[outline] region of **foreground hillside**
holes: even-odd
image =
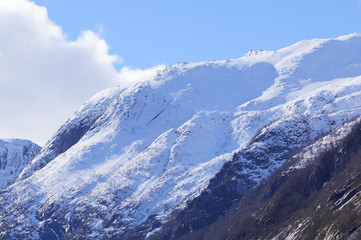
[[[317,39],[302,41],[289,47],[275,51],[252,51],[240,59],[195,63],[179,63],[162,71],[151,81],[145,82],[126,89],[113,88],[102,91],[85,103],[78,112],[65,123],[31,163],[24,168],[15,182],[0,194],[0,239],[175,239],[187,236],[218,223],[219,219],[244,198],[288,165],[290,173],[313,165],[315,156],[340,143],[357,123],[361,112],[361,35],[354,34],[334,39]],[[232,236],[242,239],[242,229],[234,225]],[[322,179],[314,178],[315,185],[321,184]],[[289,159],[299,159],[289,166]],[[291,228],[279,234],[290,234]]]
[[[311,161],[301,167],[294,168],[300,161],[304,160],[302,155],[288,160],[283,166],[276,171],[264,182],[246,194],[224,215],[219,218],[216,222],[205,228],[191,233],[181,239],[296,239],[361,239],[361,200],[360,196],[361,186],[361,124],[358,124],[347,137],[331,148],[321,152]]]

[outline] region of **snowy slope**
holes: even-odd
[[[299,150],[345,124],[359,118],[361,110],[361,35],[355,34],[334,39],[318,39],[302,41],[292,46],[275,51],[252,51],[240,59],[195,63],[179,63],[162,71],[152,80],[127,89],[109,89],[100,93],[86,103],[54,136],[46,145],[39,156],[23,171],[19,180],[1,195],[0,202],[4,210],[0,215],[0,228],[14,230],[1,232],[0,236],[4,238],[11,236],[31,236],[35,239],[47,236],[64,236],[94,238],[105,235],[119,236],[150,218],[155,218],[164,222],[172,211],[186,207],[186,203],[201,193],[226,162],[233,161],[236,153],[238,162],[243,164],[239,173],[246,177],[251,184],[257,184],[283,163],[291,152]],[[20,203],[27,211],[19,210]],[[8,201],[16,196],[17,202]],[[267,162],[260,161],[267,156]]]
[[[104,112],[107,107],[117,95],[124,90],[117,88],[106,89],[98,93],[86,102],[55,134],[46,144],[43,148],[40,154],[27,165],[21,173],[20,178],[25,178],[29,176],[37,170],[43,167],[60,154],[65,152],[73,145],[81,139],[94,123]]]
[[[18,177],[20,173],[24,168],[40,151],[41,148],[37,145],[27,140],[13,139],[0,139],[0,190],[6,187],[15,181]]]

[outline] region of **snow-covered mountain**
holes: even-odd
[[[42,239],[90,239],[109,238],[122,239],[139,238],[172,239],[207,225],[227,210],[243,193],[256,186],[284,163],[288,159],[296,154],[310,156],[295,165],[292,169],[301,168],[312,162],[312,155],[317,154],[318,149],[326,148],[346,135],[361,115],[361,34],[353,34],[334,39],[320,39],[306,40],[276,51],[253,50],[239,59],[194,63],[179,63],[162,71],[152,80],[126,89],[114,88],[100,92],[83,105],[75,115],[64,124],[38,155],[22,172],[17,181],[0,194],[0,238],[5,239],[13,238]]]
[[[28,140],[12,139],[0,139],[0,190],[6,187],[14,182],[19,176],[21,172],[40,151],[42,149],[37,145]]]

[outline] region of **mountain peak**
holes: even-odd
[[[147,228],[147,234],[154,233],[162,226],[169,231],[167,221],[178,218],[181,223],[175,231],[180,234],[215,220],[245,193],[265,180],[294,154],[322,139],[329,142],[335,129],[342,128],[347,123],[352,126],[361,113],[361,57],[357,54],[361,48],[360,38],[356,35],[339,39],[322,39],[306,40],[276,51],[257,51],[237,59],[194,63],[178,63],[159,72],[153,80],[137,84],[126,89],[113,88],[102,91],[86,102],[57,132],[40,153],[22,172],[18,181],[0,196],[0,205],[4,211],[0,223],[1,229],[14,229],[14,225],[22,227],[16,234],[19,238],[26,236],[45,238],[54,235],[75,238],[96,238],[101,236],[123,238],[129,232]],[[15,196],[21,199],[21,203],[9,201]],[[10,231],[4,231],[0,236],[10,236]],[[218,211],[210,207],[214,203]],[[8,214],[15,211],[15,215]]]

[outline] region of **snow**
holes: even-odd
[[[23,168],[39,153],[41,148],[37,145],[28,140],[14,139],[0,139],[0,190],[8,186],[15,181]]]
[[[295,170],[304,168],[310,164],[321,154],[335,146],[337,146],[351,131],[356,124],[360,122],[360,118],[356,118],[358,119],[348,122],[347,122],[338,127],[308,146],[292,157],[297,161],[282,174],[286,174]]]
[[[265,144],[272,144],[294,149],[303,148],[305,143],[315,142],[313,150],[322,143],[334,141],[327,135],[332,132],[344,137],[351,125],[346,125],[359,117],[361,112],[361,35],[356,34],[335,39],[320,39],[306,40],[276,51],[252,51],[239,59],[194,63],[179,63],[160,71],[154,79],[126,89],[114,88],[105,90],[90,99],[54,136],[46,145],[39,156],[23,171],[21,179],[10,190],[17,193],[18,201],[32,205],[24,224],[42,224],[32,220],[28,216],[34,216],[36,209],[44,209],[52,203],[60,205],[66,213],[63,218],[69,219],[73,213],[91,207],[97,209],[97,215],[102,217],[94,217],[91,226],[95,232],[111,232],[115,229],[103,229],[102,221],[118,214],[125,228],[138,225],[154,214],[163,222],[173,209],[185,207],[187,201],[199,195],[224,164],[232,159],[234,153],[240,152],[250,146],[255,151],[261,151]],[[75,144],[65,151],[57,154],[53,149],[54,143],[70,130],[79,126],[87,126],[86,131]],[[259,183],[284,162],[269,160],[273,165],[269,168],[243,169],[251,178]],[[265,142],[251,143],[255,138],[281,128],[295,146],[287,146],[287,142],[271,137]],[[306,156],[311,152],[310,148],[305,150]],[[294,167],[302,167],[307,161]]]
[[[163,213],[172,210],[185,199],[201,191],[210,179],[221,168],[225,161],[230,160],[232,150],[239,148],[232,139],[232,129],[230,123],[235,108],[241,103],[257,96],[273,82],[276,72],[269,64],[242,65],[238,68],[225,66],[207,62],[206,66],[184,65],[167,69],[163,76],[148,85],[136,86],[121,93],[112,103],[81,140],[67,151],[53,160],[44,168],[34,173],[31,179],[32,183],[39,186],[47,201],[55,202],[59,199],[69,199],[80,192],[72,202],[93,204],[99,197],[105,198],[116,189],[121,193],[117,197],[118,204],[113,211],[120,211],[129,215],[130,223],[137,224],[145,220],[150,214]],[[258,84],[259,90],[254,92],[252,83],[261,80],[266,81]],[[226,95],[228,99],[222,101],[218,100]],[[170,72],[177,77],[169,79]],[[134,204],[139,210],[134,212]],[[182,71],[190,72],[186,76]],[[201,85],[205,80],[206,86]],[[214,92],[215,87],[218,91]]]

